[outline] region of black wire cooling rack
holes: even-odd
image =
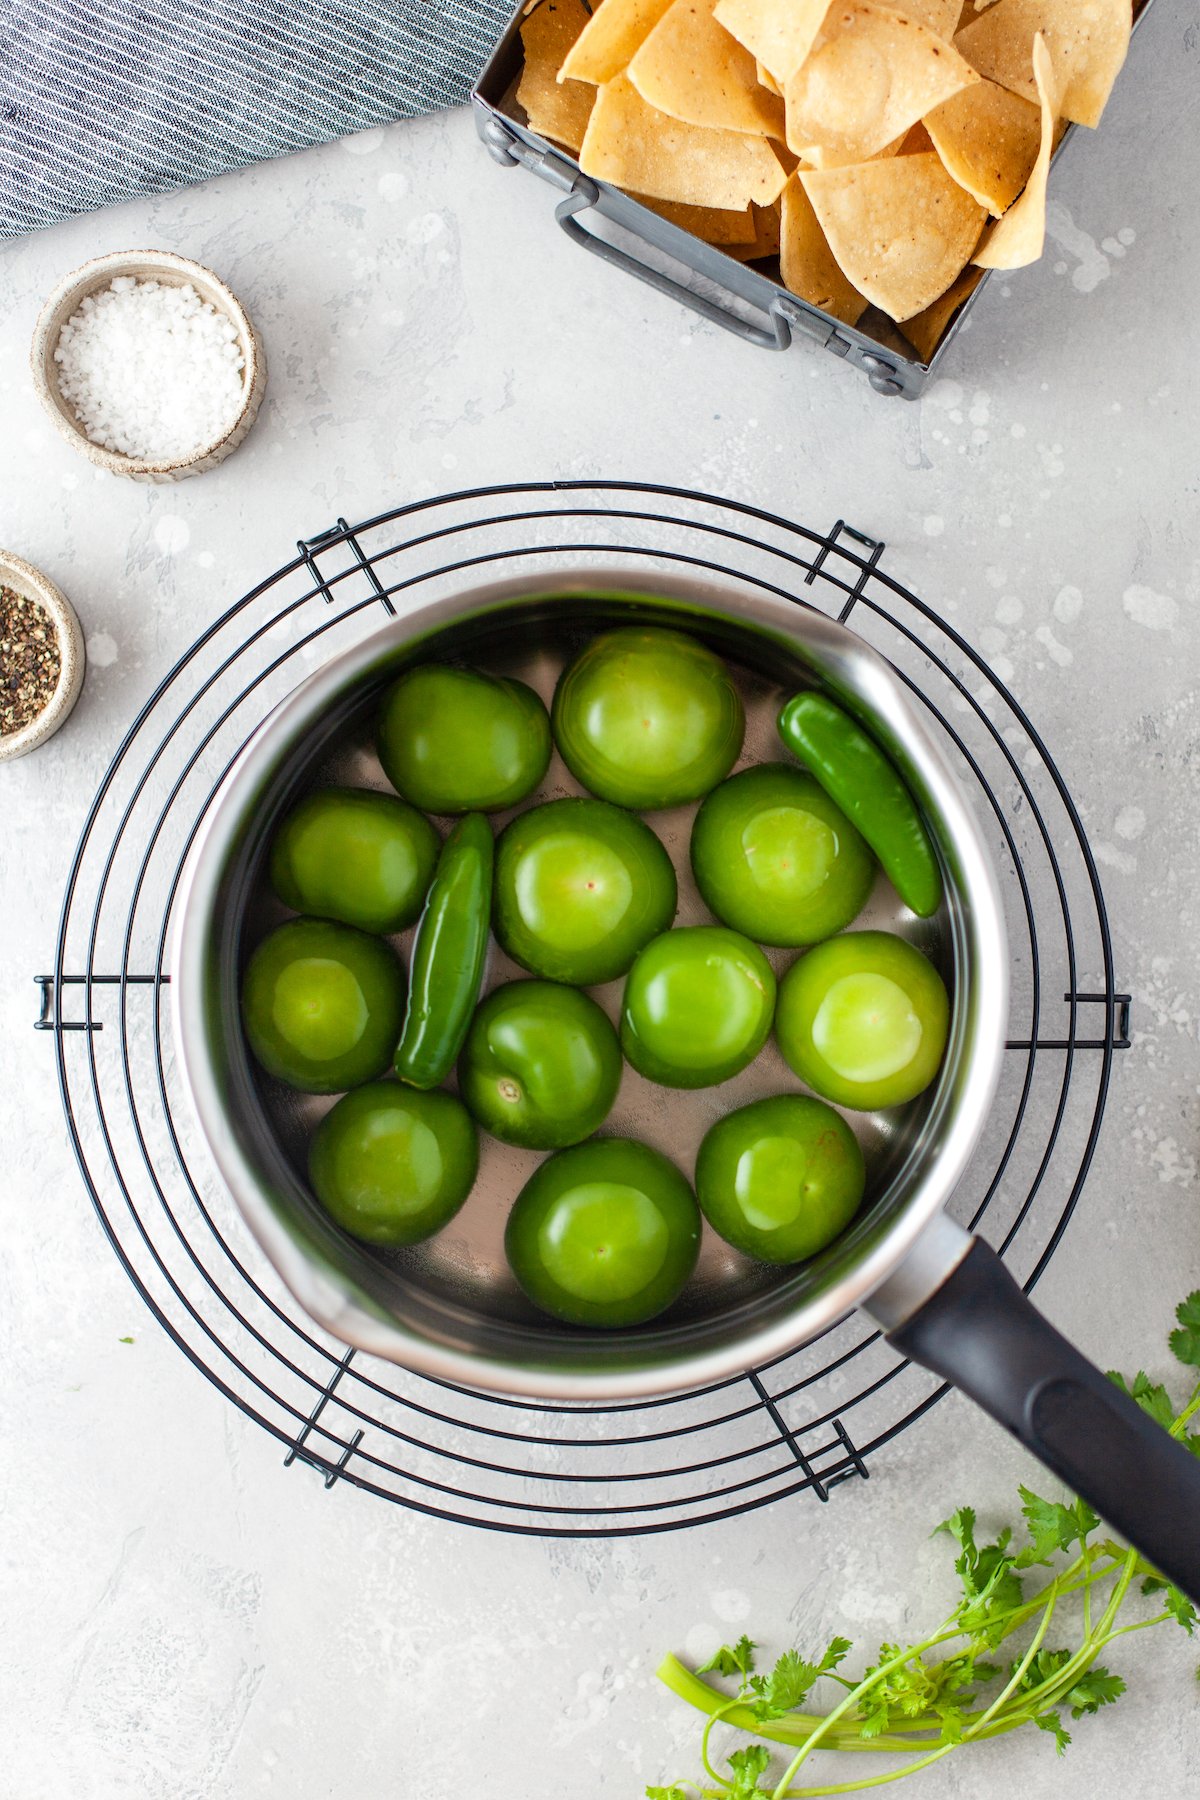
[[[739,501],[634,482],[573,481],[500,485],[419,501],[350,528],[345,521],[299,544],[297,556],[222,614],[162,680],[127,733],[91,806],[66,886],[53,973],[41,976],[40,1030],[53,1033],[62,1101],[74,1154],[110,1244],[153,1314],[194,1366],[283,1445],[286,1460],[428,1514],[492,1529],[550,1536],[654,1533],[743,1513],[805,1490],[823,1501],[840,1481],[868,1475],[868,1459],[926,1412],[945,1391],[928,1373],[899,1361],[868,1323],[854,1315],[774,1364],[679,1397],[607,1406],[554,1405],[499,1398],[426,1379],[345,1347],[302,1316],[258,1251],[207,1161],[175,1071],[169,1016],[172,918],[183,861],[226,772],[261,719],[319,660],[370,632],[412,592],[448,591],[501,570],[690,570],[847,619],[897,667],[957,767],[990,842],[1005,894],[1013,969],[1011,1034],[998,1101],[952,1210],[987,1236],[1028,1290],[1054,1254],[1093,1159],[1115,1050],[1128,1047],[1128,997],[1114,990],[1111,942],[1096,866],[1071,795],[1034,725],[951,623],[881,570],[883,545],[843,523],[817,532]]]

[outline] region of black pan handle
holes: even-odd
[[[895,1349],[953,1383],[989,1413],[1097,1511],[1164,1576],[1200,1604],[1200,1462],[1078,1352],[1034,1307],[993,1250],[976,1238],[939,1287],[902,1322],[887,1332]],[[886,1325],[886,1307],[878,1308]]]

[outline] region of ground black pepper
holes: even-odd
[[[0,584],[0,735],[10,735],[30,724],[44,710],[56,691],[61,669],[61,654],[53,621],[41,605]]]

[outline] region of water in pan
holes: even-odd
[[[361,1246],[361,1252],[426,1289],[494,1318],[532,1322],[537,1317],[514,1284],[503,1253],[504,1225],[513,1200],[544,1154],[507,1146],[482,1132],[480,1172],[472,1194],[455,1221],[430,1242],[394,1253]],[[691,1179],[699,1143],[713,1121],[749,1101],[776,1093],[803,1091],[772,1040],[749,1068],[721,1086],[688,1092],[663,1089],[626,1066],[617,1102],[602,1131],[639,1139],[667,1154]],[[793,1277],[793,1272],[755,1263],[723,1243],[706,1224],[698,1268],[687,1289],[661,1322],[709,1318]],[[331,751],[321,754],[287,783],[288,805],[311,788],[334,784],[390,789],[373,748],[373,728],[380,687],[364,690]],[[550,704],[558,674],[587,635],[571,629],[540,631],[536,643],[514,644],[512,634],[479,642],[463,661],[526,681]],[[746,709],[747,729],[739,767],[787,759],[774,729],[779,707],[799,683],[794,677],[783,682],[725,655]],[[868,1168],[867,1201],[882,1190],[921,1128],[923,1103],[892,1113],[845,1113],[863,1146]],[[255,1071],[254,1079],[263,1109],[298,1176],[304,1177],[308,1137],[334,1099],[296,1094]],[[855,928],[899,930],[933,958],[949,982],[951,973],[939,920],[917,921],[881,874]],[[648,820],[672,856],[679,882],[678,926],[712,921],[693,881],[688,852],[695,803],[651,814]],[[266,886],[262,853],[240,943],[243,960],[267,929],[287,915]],[[524,806],[583,792],[555,750],[543,784]],[[484,991],[526,975],[492,940]],[[615,1023],[618,1018],[623,982],[619,980],[590,990]],[[800,952],[768,948],[767,954],[779,977]],[[392,940],[408,965],[412,932]],[[497,835],[513,813],[491,816]]]

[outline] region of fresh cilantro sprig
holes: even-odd
[[[706,1717],[700,1747],[703,1779],[645,1789],[647,1800],[815,1800],[819,1796],[857,1793],[901,1779],[957,1750],[1031,1726],[1049,1734],[1059,1755],[1072,1741],[1067,1725],[1117,1702],[1126,1683],[1098,1660],[1113,1641],[1168,1621],[1193,1634],[1198,1617],[1192,1602],[1127,1547],[1100,1535],[1100,1520],[1084,1500],[1050,1501],[1021,1486],[1022,1542],[1008,1526],[992,1542],[978,1543],[976,1512],[962,1506],[934,1530],[952,1541],[961,1596],[934,1632],[909,1646],[886,1644],[856,1682],[837,1672],[853,1646],[837,1636],[814,1662],[789,1649],[764,1673],[756,1668],[757,1645],[745,1634],[694,1670],[668,1655],[657,1673],[667,1687]],[[1200,1409],[1200,1380],[1180,1407],[1165,1388],[1140,1370],[1133,1379],[1110,1375],[1155,1420],[1200,1457],[1200,1434],[1187,1431]],[[809,1782],[805,1764],[818,1749],[907,1760],[851,1782]],[[1200,1372],[1200,1289],[1180,1304],[1168,1346],[1181,1365]],[[727,1728],[751,1740],[728,1753],[723,1773],[710,1760],[712,1734]],[[1116,1621],[1136,1582],[1142,1596],[1155,1597],[1159,1609],[1119,1626]],[[1063,1632],[1066,1611],[1076,1614],[1075,1649],[1047,1642],[1052,1626]],[[822,1683],[841,1690],[829,1710],[807,1710]],[[773,1760],[781,1750],[791,1757],[777,1772]],[[723,1689],[706,1675],[735,1684]]]

